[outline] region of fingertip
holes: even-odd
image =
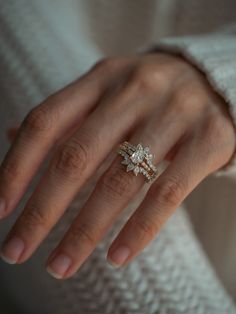
[[[1,252],[0,255],[1,259],[6,263],[12,265],[16,264],[16,261],[10,258],[9,258],[2,253],[4,252]]]
[[[65,279],[67,276],[67,274],[72,264],[72,262],[71,258],[67,255],[60,253],[62,254],[57,254],[51,259],[50,257],[50,260],[46,267],[46,269],[50,275],[57,279]]]
[[[15,236],[11,237],[7,237],[1,249],[1,256],[4,261],[10,264],[13,264],[20,263],[21,256],[22,256],[25,249],[25,244],[23,240],[18,236]]]
[[[53,271],[53,270],[49,265],[48,267],[47,265],[46,270],[53,278],[58,279],[58,280],[63,279],[63,276]]]

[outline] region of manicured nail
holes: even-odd
[[[0,219],[4,217],[5,216],[6,204],[5,200],[1,197],[0,198]]]
[[[107,257],[107,260],[111,266],[116,267],[118,267],[122,265],[128,257],[130,254],[130,250],[129,248],[125,246],[122,246],[117,249],[111,254]]]
[[[63,254],[60,254],[55,257],[46,268],[49,273],[54,277],[57,279],[59,279],[63,278],[63,277],[71,265],[72,263],[71,259],[67,256]]]
[[[21,255],[25,247],[24,242],[18,237],[13,237],[4,244],[2,249],[1,252],[1,256],[4,261],[10,264],[14,264],[17,262]]]

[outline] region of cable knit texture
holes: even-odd
[[[220,92],[230,106],[232,115],[235,111],[235,92],[236,88],[235,71],[235,39],[233,33],[212,34],[213,30],[236,19],[235,0],[203,0],[180,1],[176,0],[139,0],[135,1],[119,0],[114,1],[102,0],[39,0],[0,0],[0,110],[1,122],[0,126],[1,158],[9,146],[5,137],[5,131],[24,117],[28,111],[52,93],[64,86],[88,70],[95,61],[107,55],[119,55],[134,53],[144,46],[148,49],[152,43],[160,43],[164,49],[177,49],[183,51],[184,55],[196,63],[206,73],[215,89]],[[75,277],[66,281],[58,281],[52,278],[45,272],[44,262],[49,253],[56,245],[63,235],[69,224],[85,203],[96,183],[97,179],[107,166],[104,162],[93,178],[83,187],[63,218],[36,252],[29,262],[15,267],[1,263],[1,284],[17,305],[17,312],[40,314],[86,314],[90,313],[109,314],[235,314],[236,310],[231,298],[217,277],[193,231],[184,207],[180,206],[169,220],[160,233],[127,267],[113,270],[107,263],[105,259],[108,247],[128,218],[138,205],[145,193],[132,202],[125,210],[83,265]],[[4,237],[37,183],[38,177],[36,177],[22,202],[7,222],[1,223],[0,236]],[[167,37],[172,39],[161,44],[160,40]],[[201,34],[196,37],[192,34]]]

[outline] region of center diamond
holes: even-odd
[[[134,164],[137,164],[142,162],[145,156],[145,152],[141,144],[140,143],[137,147],[136,151],[132,154],[130,158]]]
[[[145,154],[144,156],[144,152],[140,151],[136,151],[138,152],[134,152],[130,158],[131,159],[133,163],[137,164],[142,162],[144,158]]]

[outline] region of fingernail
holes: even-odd
[[[0,219],[4,217],[6,208],[6,204],[5,200],[1,197],[0,198]]]
[[[4,261],[10,264],[14,264],[17,262],[21,255],[23,251],[25,246],[23,240],[18,237],[14,237],[4,244],[2,249],[1,252],[1,256]]]
[[[63,278],[63,277],[71,265],[72,263],[71,259],[67,256],[63,254],[60,254],[55,257],[46,268],[49,273],[54,277],[57,279],[59,279]]]
[[[110,255],[107,258],[107,260],[111,266],[115,267],[119,267],[120,266],[123,264],[130,254],[130,250],[129,248],[125,246],[122,246],[117,249]]]

